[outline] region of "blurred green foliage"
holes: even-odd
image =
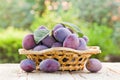
[[[117,45],[116,47],[116,45],[112,39],[112,35],[113,31],[112,29],[106,26],[101,25],[100,27],[98,24],[94,23],[95,24],[91,25],[90,25],[89,24],[89,28],[86,28],[90,30],[86,32],[86,33],[90,40],[88,44],[89,45],[96,45],[100,46],[100,47],[102,51],[102,53],[98,55],[93,55],[96,57],[104,61],[104,57],[108,55],[109,54],[117,55],[115,54],[120,55],[120,51],[118,47]],[[93,27],[91,28],[90,28],[90,26],[91,26]]]
[[[34,19],[34,14],[39,14],[40,17],[44,12],[45,9],[44,0],[20,0],[22,1],[16,0],[1,0],[0,3],[0,11],[1,9],[0,16],[0,26],[4,28],[9,27],[7,26],[12,26],[20,28],[19,27],[29,28],[29,27]]]
[[[0,63],[3,62],[1,63],[6,62],[18,62],[22,59],[26,57],[18,54],[18,49],[22,47],[22,40],[25,35],[26,34],[30,31],[25,31],[27,32],[20,30],[12,28],[14,27],[10,27],[5,30],[1,29],[0,30]]]
[[[41,25],[45,25],[48,29],[52,29],[55,25],[56,24],[62,22],[70,22],[79,26],[83,33],[88,36],[90,40],[88,44],[89,45],[97,45],[101,47],[102,52],[100,55],[92,56],[98,58],[104,61],[104,57],[108,55],[109,54],[120,55],[120,49],[119,51],[120,45],[120,7],[120,1],[114,0],[75,0],[77,1],[71,0],[20,0],[22,1],[16,0],[1,0],[0,7],[0,34],[0,63],[7,62],[19,62],[20,60],[25,58],[25,56],[22,56],[18,54],[18,49],[22,47],[21,42],[22,44],[22,40],[25,35],[26,34],[32,32]],[[8,28],[10,27],[8,26],[14,26],[12,27]]]
[[[120,14],[119,16],[120,12],[120,0],[110,0],[112,1],[108,0],[78,0],[77,3],[74,1],[72,1],[73,5],[76,4],[76,6],[73,6],[77,12],[78,18],[79,18],[87,22],[92,23],[93,23],[93,26],[95,22],[96,23],[99,25],[97,26],[102,25],[106,25],[106,26],[111,28],[112,30],[113,28],[112,37],[110,37],[114,39],[114,43],[117,44],[117,45],[120,49],[120,34],[119,36],[120,32]]]
[[[26,27],[30,25],[29,24],[33,21],[33,14],[30,13],[32,6],[29,4],[24,1],[26,0],[20,0],[22,1],[16,0],[1,0],[0,4],[0,8],[1,12],[0,13],[0,26],[4,28],[8,27],[9,26],[21,27],[26,26]]]

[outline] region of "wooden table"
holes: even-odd
[[[60,71],[53,73],[45,73],[41,71],[34,71],[31,73],[27,73],[21,70],[19,66],[19,64],[0,64],[0,80],[120,80],[120,63],[102,63],[103,67],[98,73],[91,73],[86,70],[86,69],[83,71],[76,71],[70,72],[66,71],[64,72]]]

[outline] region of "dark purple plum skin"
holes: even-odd
[[[54,34],[54,33],[57,29],[61,28],[65,28],[66,27],[62,24],[56,24],[53,29],[52,31],[52,35],[55,39]]]
[[[86,64],[86,66],[87,70],[94,73],[100,71],[102,67],[102,64],[101,63],[98,59],[92,58],[91,59],[90,58]]]
[[[46,59],[42,61],[39,66],[41,71],[48,72],[54,72],[58,70],[59,70],[60,66],[59,62],[53,59]]]
[[[77,50],[86,50],[87,49],[87,45],[85,40],[83,38],[79,38],[79,48],[78,46]]]
[[[66,28],[60,28],[56,30],[53,34],[56,40],[62,43],[68,35],[73,34]]]
[[[67,37],[64,41],[63,43],[63,47],[69,47],[67,48],[77,49],[79,45],[79,41],[78,37],[74,34],[72,34],[68,36]]]
[[[58,42],[54,43],[53,43],[52,47],[62,47],[63,46],[62,43]]]
[[[48,47],[44,45],[39,45],[35,47],[34,46],[33,51],[40,51],[46,49],[48,49]]]
[[[27,50],[34,48],[36,45],[33,34],[29,34],[25,36],[22,42],[22,47]]]
[[[60,28],[64,28],[66,27],[62,24],[59,24],[55,25],[55,26],[53,30],[53,32]]]
[[[57,42],[56,41],[52,36],[48,36],[46,37],[41,41],[43,45],[44,45],[50,48],[51,46],[52,48],[53,43]]]
[[[36,69],[36,65],[34,61],[29,59],[25,59],[21,61],[20,64],[21,69],[27,72],[31,72]]]

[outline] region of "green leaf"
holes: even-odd
[[[71,28],[80,36],[78,37],[83,37],[83,33],[82,32],[79,28],[79,27],[71,23],[67,22],[64,22],[60,23]]]
[[[44,39],[50,32],[50,31],[46,29],[39,29],[34,32],[34,38],[37,45],[42,39]]]

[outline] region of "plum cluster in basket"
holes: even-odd
[[[24,39],[23,40],[23,45],[22,43],[23,48],[29,50],[29,49],[33,49],[34,51],[38,51],[46,49],[53,47],[65,47],[74,49],[79,50],[86,50],[87,48],[88,37],[86,36],[82,36],[84,37],[79,38],[77,34],[72,31],[71,29],[67,28],[62,24],[57,24],[52,31],[51,36],[50,34],[46,35],[45,36],[41,41],[38,40],[37,42],[39,43],[36,43],[35,38],[35,36],[38,34],[30,34],[26,35]],[[40,26],[37,31],[46,30],[47,30],[46,27],[42,26]]]
[[[33,32],[35,33],[31,33],[25,36],[22,42],[22,47],[27,51],[40,51],[53,48],[61,48],[59,47],[69,48],[73,50],[80,51],[88,50],[87,44],[89,40],[87,36],[84,36],[81,32],[79,28],[73,25],[72,26],[72,29],[68,27],[71,26],[71,24],[69,25],[68,23],[66,24],[69,26],[65,26],[67,25],[61,23],[56,25],[55,26],[52,30],[50,34],[50,32],[45,26],[41,26],[35,31]],[[39,64],[39,68],[41,71],[50,72],[54,72],[60,69],[61,65],[63,66],[64,65],[60,63],[59,60],[56,60],[53,58],[50,59],[44,58],[44,60],[40,61]],[[29,59],[25,59],[20,62],[20,66],[24,71],[29,72],[30,72],[36,69],[36,64],[35,60]],[[96,72],[100,70],[102,66],[101,65],[100,61],[97,59],[91,59],[86,63],[86,67],[89,71],[94,72]],[[83,59],[80,57],[82,54],[76,54],[74,57],[72,54],[73,58],[68,61],[70,61],[74,64],[71,64],[72,66],[76,65],[75,61],[75,57],[79,55],[78,62],[76,67],[78,68],[80,65],[84,66],[84,63],[80,63],[82,62],[86,62],[83,60],[87,60],[90,55],[86,55]],[[63,58],[63,60],[66,59],[68,58]],[[72,30],[74,29],[75,31]],[[67,64],[66,65],[68,68]],[[75,69],[78,70],[80,69]],[[38,64],[37,65],[38,67]],[[82,67],[81,68],[82,70]]]

